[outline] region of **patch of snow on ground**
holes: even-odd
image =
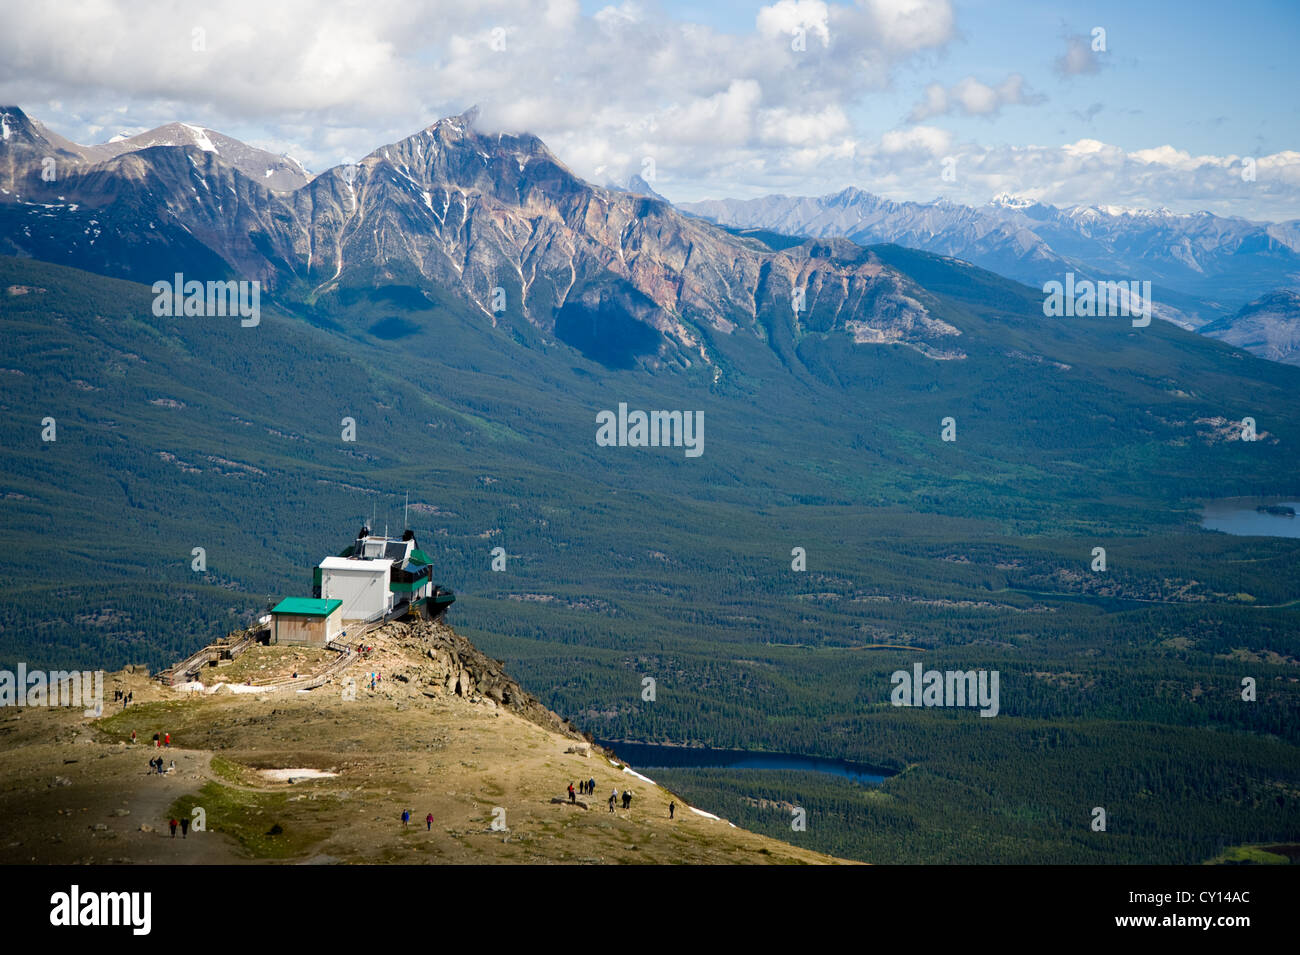
[[[218,150],[208,137],[202,128],[188,124],[180,124],[190,132],[194,139],[197,146],[203,150],[219,154]]]
[[[268,780],[292,783],[302,780],[336,777],[337,773],[306,768],[294,769],[260,770],[261,774]]]
[[[686,806],[689,810],[696,814],[711,820],[720,821],[720,817],[702,810],[690,806]]]
[[[624,766],[623,772],[630,774],[639,779],[651,785],[657,785],[655,781],[635,771],[629,767]]]

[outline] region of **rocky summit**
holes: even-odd
[[[168,688],[133,666],[107,676],[106,697],[130,691],[133,703],[107,702],[103,718],[87,719],[79,709],[39,707],[6,710],[0,729],[6,744],[0,752],[0,816],[10,824],[0,863],[154,864],[161,863],[824,863],[838,860],[749,832],[702,811],[626,767],[519,688],[502,667],[444,624],[393,622],[364,636],[370,651],[312,691],[295,690],[296,680],[333,659],[333,651],[256,646],[203,682]],[[608,811],[608,796],[614,790],[634,792],[630,807]],[[567,786],[595,778],[595,795],[568,799]],[[188,819],[192,830],[172,836],[170,820]],[[165,772],[151,772],[149,761],[161,757]]]

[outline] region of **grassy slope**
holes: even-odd
[[[623,773],[602,757],[565,754],[574,741],[503,711],[453,697],[432,698],[391,678],[406,667],[404,656],[377,638],[377,657],[361,666],[382,668],[389,678],[376,693],[360,686],[356,700],[345,703],[336,684],[309,693],[183,697],[137,676],[111,674],[108,683],[134,688],[137,704],[93,722],[65,709],[9,711],[2,724],[7,743],[0,752],[0,817],[16,838],[0,849],[0,863],[161,862],[526,863],[763,863],[812,864],[836,861],[696,814],[669,793]],[[635,794],[630,811],[551,804],[570,781],[595,776],[598,794],[631,787]],[[336,771],[336,777],[291,784],[268,782],[257,769],[305,767]],[[170,732],[174,746],[161,752],[178,770],[165,778],[146,774],[153,733]],[[190,815],[197,805],[206,815],[206,831],[173,840],[167,832],[168,818]],[[491,829],[496,807],[505,809],[505,832]],[[410,808],[414,819],[408,829],[400,826],[401,811]],[[675,798],[679,812],[669,821],[667,805]],[[431,811],[437,823],[427,831],[423,819]],[[143,743],[130,746],[132,729]]]

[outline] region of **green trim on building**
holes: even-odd
[[[390,592],[399,593],[411,593],[425,586],[429,581],[427,577],[422,577],[414,581],[408,582],[390,581]]]
[[[335,610],[342,606],[342,601],[338,599],[319,599],[311,598],[291,597],[284,599],[271,610],[272,614],[290,614],[327,617]]]

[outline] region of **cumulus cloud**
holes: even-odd
[[[942,196],[979,204],[999,192],[1039,195],[1048,201],[1203,207],[1269,219],[1300,216],[1300,160],[1292,153],[1257,158],[1255,182],[1242,181],[1239,157],[1191,156],[1153,142],[1135,153],[1095,139],[1061,145],[984,147],[961,142],[933,121],[946,116],[994,116],[1005,107],[1039,100],[1017,73],[990,84],[972,77],[928,89],[909,122],[895,131],[868,127],[861,118],[904,69],[928,65],[957,35],[951,0],[773,0],[730,32],[672,17],[649,0],[613,0],[595,11],[574,0],[491,0],[414,4],[401,0],[325,3],[320,0],[210,0],[201,7],[116,0],[61,5],[0,0],[0,102],[17,103],[64,135],[86,143],[176,120],[201,123],[273,151],[287,151],[318,171],[408,135],[438,118],[479,105],[481,129],[535,132],[577,174],[599,183],[640,172],[647,157],[654,159],[657,189],[674,200],[774,192],[816,194],[854,185],[904,200]],[[791,43],[796,29],[805,30],[806,44]],[[956,180],[940,175],[950,157]]]
[[[1097,34],[1095,30],[1093,35],[1075,34],[1066,37],[1066,51],[1055,60],[1055,69],[1061,76],[1072,76],[1099,73],[1102,63],[1101,55],[1105,52],[1105,33]]]
[[[1045,97],[1031,92],[1020,74],[1012,73],[996,87],[988,85],[969,75],[949,88],[935,82],[928,85],[923,98],[912,110],[908,118],[909,122],[922,122],[935,116],[946,115],[955,110],[969,116],[993,117],[1006,105],[1035,105],[1045,101]]]
[[[484,126],[530,131],[589,153],[601,151],[594,138],[606,139],[610,162],[635,160],[649,148],[678,154],[719,141],[757,144],[795,111],[816,117],[844,111],[889,83],[897,67],[923,52],[941,49],[955,32],[950,0],[781,0],[758,9],[749,31],[726,32],[671,17],[655,6],[627,0],[584,15],[578,0],[489,0],[471,5],[446,0],[422,5],[390,0],[325,4],[312,0],[215,0],[196,10],[179,4],[155,5],[144,15],[132,0],[99,0],[94,4],[29,5],[10,11],[0,35],[0,92],[40,114],[40,104],[59,100],[81,131],[129,124],[139,128],[184,117],[238,135],[231,122],[285,132],[284,145],[303,150],[316,168],[338,161],[340,143],[351,156],[476,103]],[[806,31],[806,45],[791,44],[794,30]],[[833,116],[826,130],[843,125]]]

